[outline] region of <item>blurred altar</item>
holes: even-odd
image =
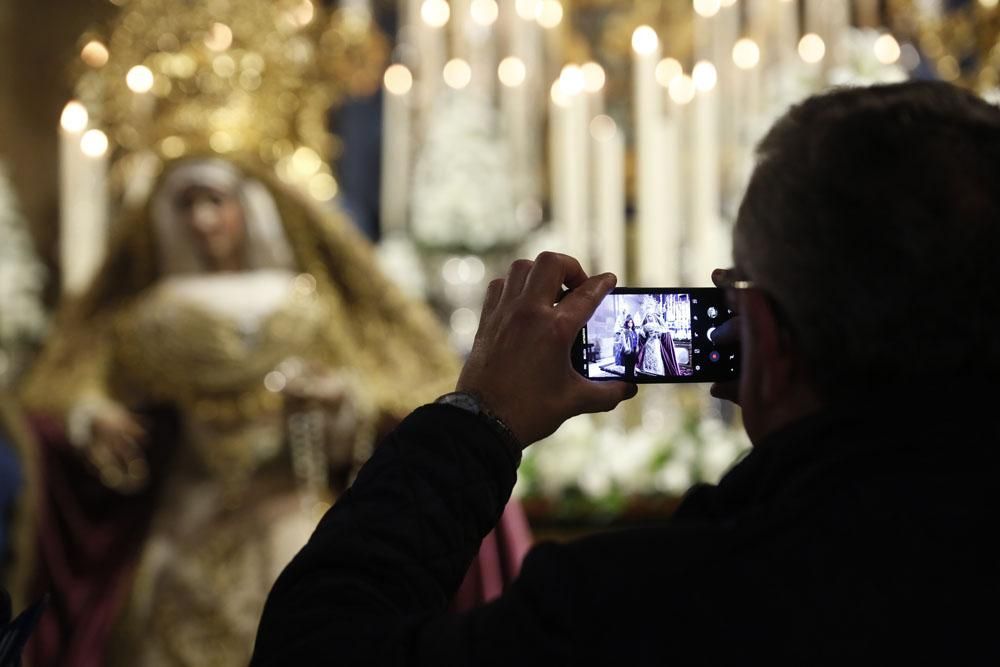
[[[59,3],[3,3],[4,47],[0,147],[36,245],[51,274],[46,303],[83,291],[104,260],[117,213],[143,193],[160,161],[208,152],[223,157],[254,146],[283,183],[319,206],[346,212],[375,243],[380,266],[411,300],[431,303],[459,356],[470,350],[486,284],[515,258],[555,249],[577,256],[588,271],[614,271],[623,286],[707,285],[711,269],[730,264],[729,234],[753,160],[753,147],[773,120],[798,100],[831,86],[899,81],[911,77],[943,78],[998,99],[1000,13],[995,0],[347,0],[336,3],[281,0],[273,31],[234,15],[235,0],[202,2],[204,38],[188,52],[165,32],[151,43],[134,44],[120,35],[152,34],[138,21],[113,40],[107,29],[121,12],[144,2],[168,13],[172,0],[95,0],[52,11]],[[613,414],[579,417],[527,453],[517,489],[536,523],[663,515],[691,483],[716,480],[748,446],[736,410],[709,397],[705,386],[646,387],[637,400]],[[121,109],[141,120],[181,89],[206,97],[221,86],[292,115],[296,126],[252,135],[232,131],[232,106],[208,116],[207,144],[192,146],[180,134],[157,136],[151,152],[137,150],[147,139],[142,121],[122,122]],[[301,88],[295,95],[276,87],[261,91],[262,75],[279,60]],[[121,82],[113,91],[101,86],[111,71]],[[32,73],[31,58],[48,77]]]

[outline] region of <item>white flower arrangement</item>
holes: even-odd
[[[703,406],[678,399],[683,389],[656,395],[656,409],[647,409],[640,424],[625,429],[612,415],[582,415],[566,422],[555,434],[526,450],[515,492],[521,498],[542,498],[558,507],[562,504],[588,507],[600,512],[614,512],[623,508],[629,498],[659,496],[678,497],[696,482],[717,482],[750,446],[745,433],[716,417],[704,415]]]
[[[849,29],[843,33],[841,39],[846,56],[844,66],[831,69],[828,75],[828,84],[838,86],[863,86],[903,82],[908,78],[905,70],[896,63],[886,64],[876,58],[876,42],[882,34],[874,29]]]
[[[762,136],[775,120],[792,105],[831,86],[864,86],[882,83],[902,82],[908,78],[906,70],[897,63],[885,64],[876,57],[876,42],[882,34],[876,30],[851,28],[843,32],[840,38],[844,60],[841,65],[826,71],[817,64],[804,63],[800,58],[792,59],[788,76],[775,77],[767,92],[768,112],[756,121],[753,130],[756,136]]]
[[[394,236],[382,239],[376,247],[376,258],[381,269],[406,295],[416,299],[423,300],[427,298],[428,291],[427,280],[419,252],[410,239]]]
[[[47,320],[41,299],[47,272],[37,259],[24,217],[20,213],[15,194],[6,176],[6,172],[0,163],[0,385],[5,375],[10,375],[10,369],[17,370],[17,356],[23,349],[41,338],[44,334]]]
[[[509,155],[494,112],[485,100],[467,91],[460,91],[443,97],[431,118],[423,148],[415,164],[411,218],[411,232],[418,244],[432,248],[459,251],[484,252],[498,247],[513,246],[521,240],[527,230],[516,215]]]

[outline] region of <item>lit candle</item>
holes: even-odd
[[[685,196],[690,201],[690,169],[686,168],[683,159],[690,147],[683,139],[690,137],[690,106],[696,93],[695,85],[691,77],[682,73],[678,64],[675,75],[662,78],[661,83],[666,82],[668,94],[666,113],[658,127],[657,148],[664,158],[659,179],[662,215],[662,221],[656,230],[658,241],[655,245],[670,248],[670,253],[660,267],[654,284],[667,285],[681,285],[682,256],[680,251],[682,243]],[[651,251],[647,262],[651,264],[656,260]]]
[[[794,83],[796,64],[796,48],[799,37],[798,14],[798,9],[794,0],[779,0],[776,10],[776,18],[775,33],[772,40],[776,67],[775,77],[778,83],[778,112],[782,113],[789,105],[799,101],[793,98],[796,87]]]
[[[417,50],[420,55],[418,77],[420,109],[424,112],[423,122],[427,123],[429,112],[440,88],[446,57],[446,48],[444,30],[451,17],[450,5],[444,0],[423,0],[420,6],[420,20],[416,25],[416,42]]]
[[[753,152],[758,136],[758,129],[761,124],[760,99],[760,49],[756,40],[749,37],[744,37],[737,41],[732,50],[732,58],[736,68],[734,80],[735,89],[734,96],[739,113],[736,119],[736,139],[732,167],[727,174],[726,191],[736,193],[737,200],[741,197],[753,165]]]
[[[587,97],[588,116],[592,118],[605,113],[604,91],[606,80],[606,74],[603,68],[599,63],[593,62],[589,62],[582,65],[581,69],[584,79],[584,90]]]
[[[621,285],[626,283],[624,168],[625,147],[623,134],[609,116],[599,115],[590,122],[590,130],[593,161],[593,206],[595,225],[592,248],[595,259],[594,271],[615,273]]]
[[[664,163],[666,159],[662,126],[661,92],[657,85],[656,68],[660,60],[660,44],[655,30],[649,26],[640,26],[632,34],[633,62],[633,109],[635,116],[635,163],[638,246],[637,277],[641,284],[649,286],[664,285],[670,268],[677,265],[677,248],[668,244],[668,221],[664,219],[663,181],[665,174]]]
[[[383,105],[381,162],[380,207],[381,234],[383,238],[405,234],[408,214],[411,157],[411,132],[410,106],[413,81],[411,72],[403,65],[397,64],[388,67],[383,79]]]
[[[516,115],[524,120],[507,121],[516,164],[520,164],[515,179],[515,193],[519,202],[527,200],[538,201],[541,197],[541,153],[540,140],[543,130],[542,126],[546,107],[544,103],[548,93],[543,75],[542,42],[542,29],[536,21],[537,0],[507,0],[500,4],[510,50],[508,74],[518,75],[523,67],[523,81],[513,90],[506,90],[510,82],[505,83],[504,78],[500,76],[502,113]],[[515,134],[515,128],[522,123],[524,127]]]
[[[847,55],[843,44],[845,34],[850,25],[850,8],[848,0],[806,0],[805,9],[805,31],[809,33],[815,33],[822,39],[826,46],[827,56],[823,61],[823,69],[840,66],[844,64]]]
[[[828,60],[826,43],[819,35],[813,32],[809,32],[802,36],[798,44],[797,51],[804,64],[802,68],[802,76],[812,81],[814,86],[820,89],[824,84],[824,63]]]
[[[353,12],[371,14],[371,7],[370,0],[340,0],[339,5],[341,9]],[[305,0],[302,4],[311,3],[311,0]]]
[[[718,117],[718,97],[717,76],[714,66],[707,61],[699,61],[692,70],[692,79],[697,90],[693,105],[691,123],[690,173],[691,177],[691,207],[688,262],[686,263],[687,281],[692,284],[706,284],[713,269],[725,263],[730,248],[724,243],[725,234],[721,231]]]
[[[587,194],[588,182],[586,98],[583,93],[583,76],[579,66],[569,65],[564,68],[559,79],[553,84],[551,92],[551,131],[552,150],[550,179],[552,186],[552,214],[556,233],[565,252],[577,258],[586,269],[589,264],[587,225]]]
[[[496,55],[497,33],[496,26],[499,16],[499,6],[495,0],[472,0],[470,7],[470,17],[467,23],[467,42],[469,50],[469,59],[473,74],[472,87],[479,94],[492,101],[495,97],[497,64]]]
[[[858,18],[858,23],[859,27],[868,28],[877,28],[881,24],[879,4],[879,0],[855,0],[855,11]]]
[[[536,0],[536,22],[544,31],[543,37],[544,47],[544,70],[545,80],[551,80],[559,75],[563,62],[563,29],[564,9],[560,0]]]
[[[60,120],[60,254],[63,293],[67,295],[78,295],[86,289],[104,260],[108,228],[107,159],[108,137],[98,129],[86,129],[90,119],[85,107],[76,100],[66,104]]]
[[[729,174],[732,170],[734,149],[737,144],[737,125],[742,111],[735,96],[737,90],[735,82],[736,73],[731,51],[740,36],[740,8],[733,2],[723,2],[719,12],[712,22],[713,40],[710,60],[716,65],[718,73],[719,116],[720,151],[725,151],[721,157],[724,173]],[[740,194],[724,188],[725,201],[735,201]]]
[[[468,61],[470,57],[469,33],[470,27],[470,0],[449,0],[450,14],[450,55],[454,58],[461,58]]]
[[[509,147],[513,169],[512,175],[515,199],[518,202],[537,198],[537,184],[538,178],[534,144],[537,136],[532,121],[532,110],[529,102],[527,84],[527,71],[524,63],[519,57],[511,56],[502,60],[497,69],[497,77],[500,82],[500,107],[503,129]]]

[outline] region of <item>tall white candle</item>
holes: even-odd
[[[690,131],[692,102],[697,92],[692,77],[680,73],[669,82],[666,112],[662,124],[662,154],[666,157],[662,169],[661,186],[664,224],[662,234],[666,246],[672,249],[665,266],[661,269],[664,273],[658,284],[677,285],[682,283],[682,270],[688,261],[681,254],[683,231],[683,220],[690,219],[692,174],[685,158],[691,151]]]
[[[711,271],[724,263],[728,248],[720,248],[720,241],[724,236],[721,229],[718,117],[718,90],[714,66],[705,60],[695,64],[692,77],[698,91],[693,102],[691,130],[690,172],[691,176],[691,211],[686,269],[686,280],[692,284],[708,284]]]
[[[450,6],[443,0],[423,0],[420,6],[420,19],[416,25],[416,44],[420,59],[417,84],[419,88],[419,107],[423,114],[423,121],[425,125],[431,108],[441,86],[443,70],[447,52],[444,32],[451,18]]]
[[[817,34],[824,40],[827,55],[823,62],[824,69],[843,65],[846,58],[844,43],[845,32],[850,26],[850,11],[849,0],[806,0],[805,9],[805,31]]]
[[[451,13],[449,30],[450,44],[450,55],[454,58],[461,58],[466,61],[470,60],[469,32],[470,28],[470,0],[449,0]]]
[[[497,35],[496,26],[499,10],[495,0],[473,0],[471,17],[467,32],[468,36],[469,60],[472,70],[472,80],[471,89],[492,102],[495,98],[497,63]]]
[[[552,214],[557,234],[566,252],[580,260],[585,269],[589,266],[587,211],[588,176],[586,99],[583,88],[583,76],[579,66],[567,65],[552,89],[552,107],[553,119],[551,131],[553,136],[551,167],[551,176],[553,209]]]
[[[341,0],[339,4],[340,8],[345,10],[359,12],[367,12],[370,16],[371,12],[371,5],[370,0]]]
[[[606,80],[606,72],[600,64],[592,61],[584,64],[581,68],[584,79],[584,90],[587,97],[587,107],[589,116],[592,118],[605,113],[605,106],[604,91]]]
[[[655,285],[664,283],[666,265],[676,264],[676,247],[668,247],[663,195],[664,161],[664,136],[661,125],[662,101],[655,73],[661,54],[658,34],[649,26],[640,26],[632,34],[633,63],[633,94],[636,200],[637,228],[637,278],[642,285]]]
[[[859,27],[872,28],[877,28],[881,24],[879,2],[878,0],[855,0],[855,10]]]
[[[107,157],[108,139],[104,133],[96,129],[86,130],[89,119],[85,108],[78,102],[69,102],[63,112],[60,121],[60,258],[62,273],[62,287],[64,295],[77,295],[85,290],[104,260],[108,229]]]
[[[753,162],[753,152],[762,123],[760,93],[760,48],[756,40],[745,36],[734,45],[732,56],[736,67],[734,80],[736,105],[740,111],[736,119],[737,132],[732,167],[727,174],[726,190],[733,194],[733,202],[741,199]]]
[[[650,179],[658,188],[651,193],[653,215],[640,219],[635,240],[636,258],[636,283],[641,286],[680,286],[681,202],[680,130],[674,118],[660,116],[652,126],[648,134],[648,147],[660,157],[653,163]]]
[[[616,273],[620,284],[626,284],[625,211],[624,170],[625,147],[623,134],[612,119],[604,114],[594,118],[590,124],[592,162],[594,229],[592,248],[595,271]]]
[[[380,210],[381,232],[383,238],[405,234],[407,222],[411,165],[412,161],[410,104],[413,79],[409,69],[397,63],[388,68],[383,79],[383,109],[381,159]]]
[[[736,69],[731,53],[734,45],[740,37],[740,7],[734,3],[722,7],[712,23],[713,37],[711,61],[717,66],[720,103],[719,131],[720,135],[720,158],[723,172],[727,175],[731,173],[734,163],[734,151],[737,141],[737,124],[742,111],[735,96],[737,88],[735,83]],[[729,199],[735,199],[735,193],[725,190],[724,195]]]
[[[523,67],[523,81],[514,95],[522,99],[516,105],[523,105],[524,126],[515,139],[522,160],[517,179],[520,184],[516,191],[519,200],[531,199],[538,200],[541,196],[541,178],[542,150],[540,146],[548,85],[543,76],[542,31],[535,18],[537,4],[535,0],[507,0],[501,4],[501,16],[506,16],[507,33],[510,57],[520,61]],[[507,93],[501,86],[501,107]],[[506,105],[511,106],[509,99]]]
[[[796,50],[799,37],[798,14],[797,6],[795,0],[779,0],[775,10],[775,27],[772,39],[772,48],[774,49],[775,77],[778,83],[778,113],[782,113],[789,105],[797,101],[793,97],[796,87],[794,81],[797,55]]]
[[[544,67],[543,71],[545,80],[550,81],[559,75],[564,62],[564,32],[563,28],[564,18],[564,9],[560,0],[536,0],[536,22],[543,30]]]
[[[500,84],[500,110],[504,132],[510,152],[513,169],[514,194],[517,203],[537,197],[537,163],[533,158],[536,148],[532,143],[537,135],[531,129],[531,119],[532,111],[528,98],[526,66],[522,60],[513,55],[501,61],[497,73]]]

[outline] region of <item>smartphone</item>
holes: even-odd
[[[724,290],[717,288],[641,288],[623,287],[614,289],[605,297],[580,333],[571,353],[574,367],[585,377],[595,380],[623,380],[639,383],[672,383],[725,381],[737,378],[739,373],[739,345],[721,346],[712,343],[712,331],[734,315],[726,303]]]

